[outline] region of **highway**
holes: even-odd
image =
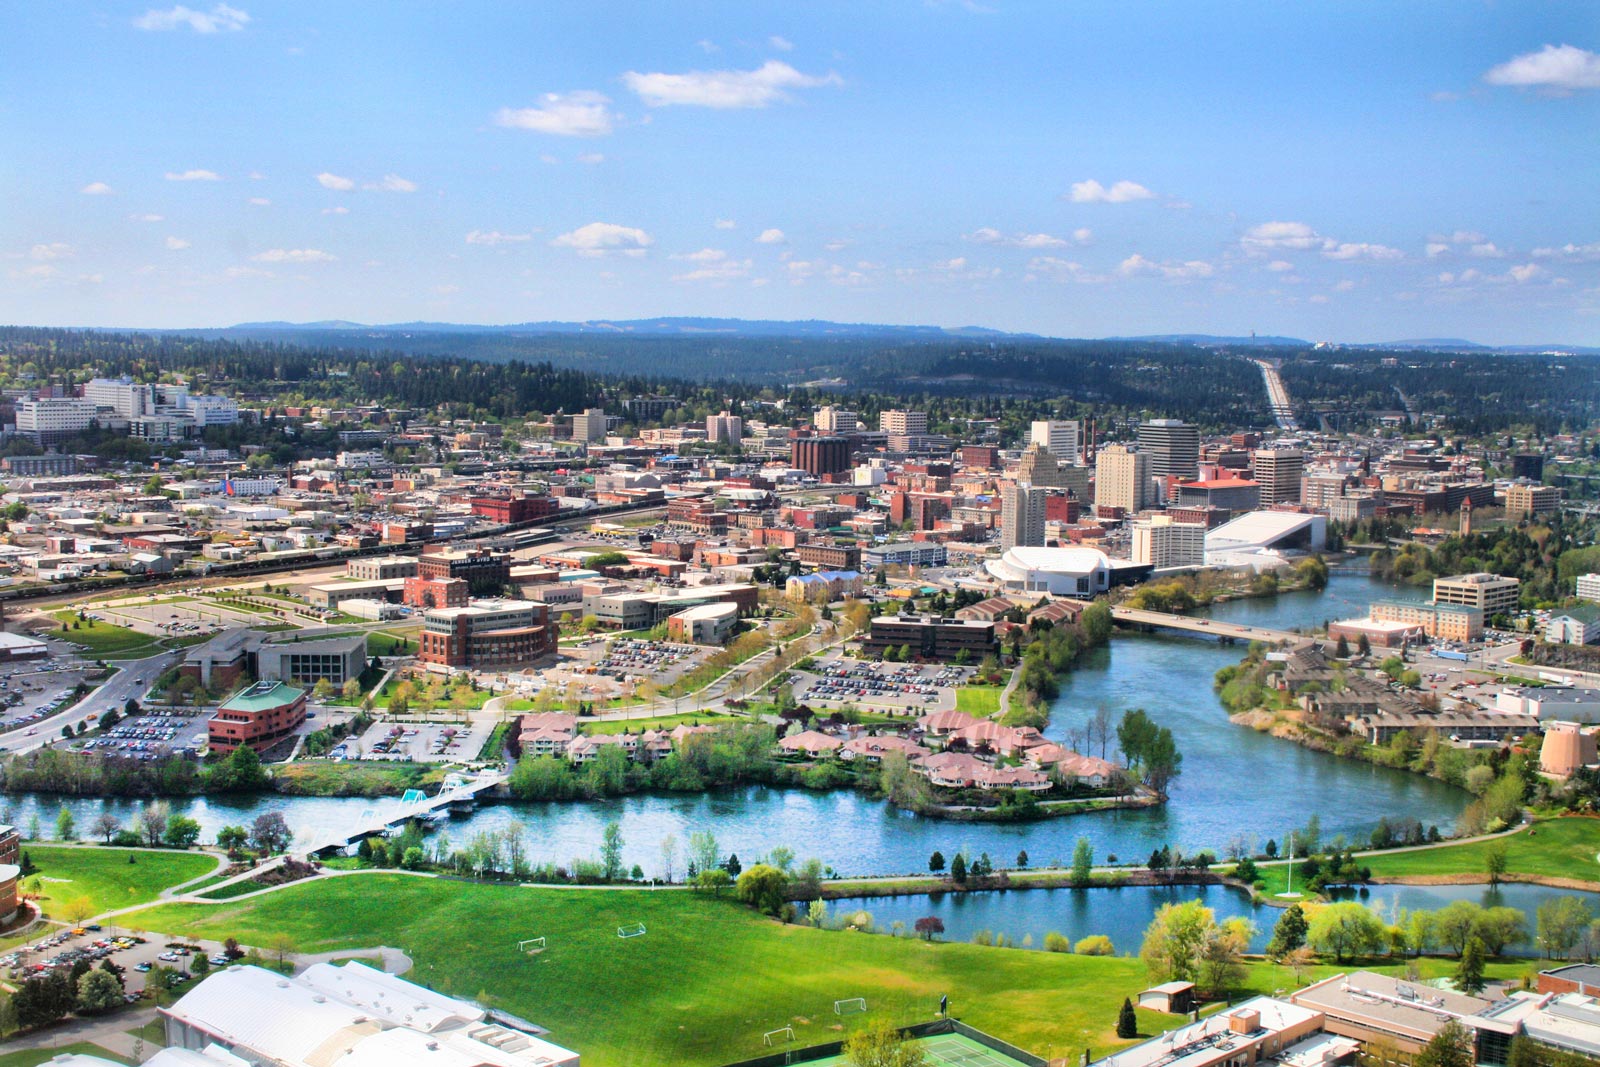
[[[1270,407],[1275,420],[1280,428],[1285,431],[1298,431],[1299,427],[1293,413],[1292,403],[1277,368],[1268,360],[1253,360],[1261,370],[1263,378],[1268,394]]]

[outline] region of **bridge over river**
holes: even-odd
[[[1294,643],[1310,639],[1307,635],[1294,632],[1228,622],[1220,620],[1117,606],[1111,608],[1114,619],[1118,622],[1154,628],[1173,629],[1230,640],[1259,641],[1269,644]]]
[[[453,806],[472,806],[481,794],[502,784],[508,775],[502,770],[489,770],[472,777],[452,775],[446,778],[438,794],[430,797],[417,790],[410,790],[402,797],[381,802],[378,806],[365,811],[352,823],[335,828],[317,827],[300,835],[291,852],[299,858],[305,858],[320,852],[344,848],[366,837],[382,835],[389,829],[402,827],[413,818],[429,821],[447,816]]]

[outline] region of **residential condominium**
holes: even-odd
[[[902,436],[917,435],[926,435],[928,431],[928,418],[925,412],[894,409],[883,411],[880,416],[880,430],[885,434]]]
[[[1198,473],[1199,436],[1197,427],[1175,419],[1156,419],[1138,426],[1138,443],[1140,451],[1149,454],[1150,476],[1163,478],[1173,476],[1193,479]]]
[[[1260,499],[1262,506],[1280,503],[1294,503],[1301,499],[1301,484],[1304,467],[1304,453],[1298,449],[1281,448],[1277,449],[1257,449],[1253,455],[1253,467],[1254,479],[1260,484]]]
[[[1560,491],[1553,487],[1537,485],[1525,485],[1515,484],[1507,487],[1505,494],[1505,514],[1508,519],[1530,518],[1542,514],[1552,513],[1558,510],[1560,502]]]
[[[1047,489],[1016,483],[1007,483],[1002,487],[1001,532],[1001,546],[1006,549],[1023,546],[1043,546],[1045,542],[1045,512],[1048,493]]]
[[[1159,515],[1132,523],[1131,559],[1136,564],[1149,564],[1157,570],[1172,568],[1203,566],[1205,561],[1205,535],[1208,528],[1203,524],[1175,522],[1171,516]]]
[[[706,422],[706,440],[710,443],[720,443],[739,444],[743,436],[743,419],[725,410],[719,414],[708,416]]]
[[[1029,443],[1046,448],[1062,463],[1077,464],[1081,457],[1082,423],[1076,420],[1036,420],[1031,423]]]
[[[1581,599],[1600,602],[1600,573],[1593,573],[1579,576],[1576,581],[1576,596]]]
[[[1433,587],[1433,598],[1436,603],[1459,605],[1475,608],[1483,613],[1486,618],[1515,611],[1519,603],[1520,583],[1518,579],[1480,572],[1444,578],[1436,578]]]
[[[1096,479],[1094,501],[1097,507],[1119,508],[1131,516],[1145,508],[1149,500],[1150,458],[1146,453],[1128,448],[1122,445],[1109,445],[1096,454]]]

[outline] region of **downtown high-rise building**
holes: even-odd
[[[1031,423],[1028,443],[1047,448],[1056,459],[1063,464],[1074,465],[1080,462],[1082,454],[1082,423],[1077,420],[1036,420]]]
[[[858,414],[854,411],[840,408],[831,405],[826,405],[814,410],[813,425],[818,433],[824,435],[848,435],[856,432],[859,426]]]
[[[1013,482],[1003,485],[1001,493],[1001,544],[1003,548],[1042,546],[1045,540],[1045,516],[1048,493],[1046,489]]]
[[[1175,419],[1156,419],[1139,425],[1137,433],[1138,447],[1149,456],[1149,472],[1151,476],[1163,478],[1173,476],[1190,479],[1198,476],[1199,435],[1197,427]]]
[[[925,435],[928,431],[928,415],[924,412],[893,409],[884,411],[880,415],[879,429],[884,433],[890,435]]]
[[[1255,481],[1260,485],[1260,501],[1263,506],[1279,503],[1295,503],[1301,500],[1305,457],[1301,450],[1290,448],[1258,449],[1253,453],[1252,465]]]
[[[1134,514],[1145,508],[1150,500],[1150,458],[1145,452],[1122,445],[1110,445],[1100,450],[1096,456],[1095,506],[1120,508],[1127,514]]]

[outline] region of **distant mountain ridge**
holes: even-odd
[[[1202,347],[1285,347],[1307,349],[1319,346],[1370,350],[1572,355],[1600,355],[1600,348],[1561,343],[1493,346],[1458,338],[1430,338],[1369,342],[1319,342],[1279,335],[1220,335],[1181,333],[1093,338],[1064,338],[1032,333],[1009,332],[975,325],[956,327],[837,322],[825,320],[752,320],[713,317],[667,316],[638,319],[601,319],[582,321],[537,321],[508,324],[464,324],[422,321],[368,325],[342,319],[299,323],[283,321],[246,322],[223,328],[148,330],[133,332],[175,333],[215,337],[259,337],[280,334],[406,334],[502,336],[591,335],[688,338],[693,336],[758,338],[863,339],[922,341],[965,339],[996,341],[1011,339],[1042,341],[1102,341],[1114,343],[1192,345]]]

